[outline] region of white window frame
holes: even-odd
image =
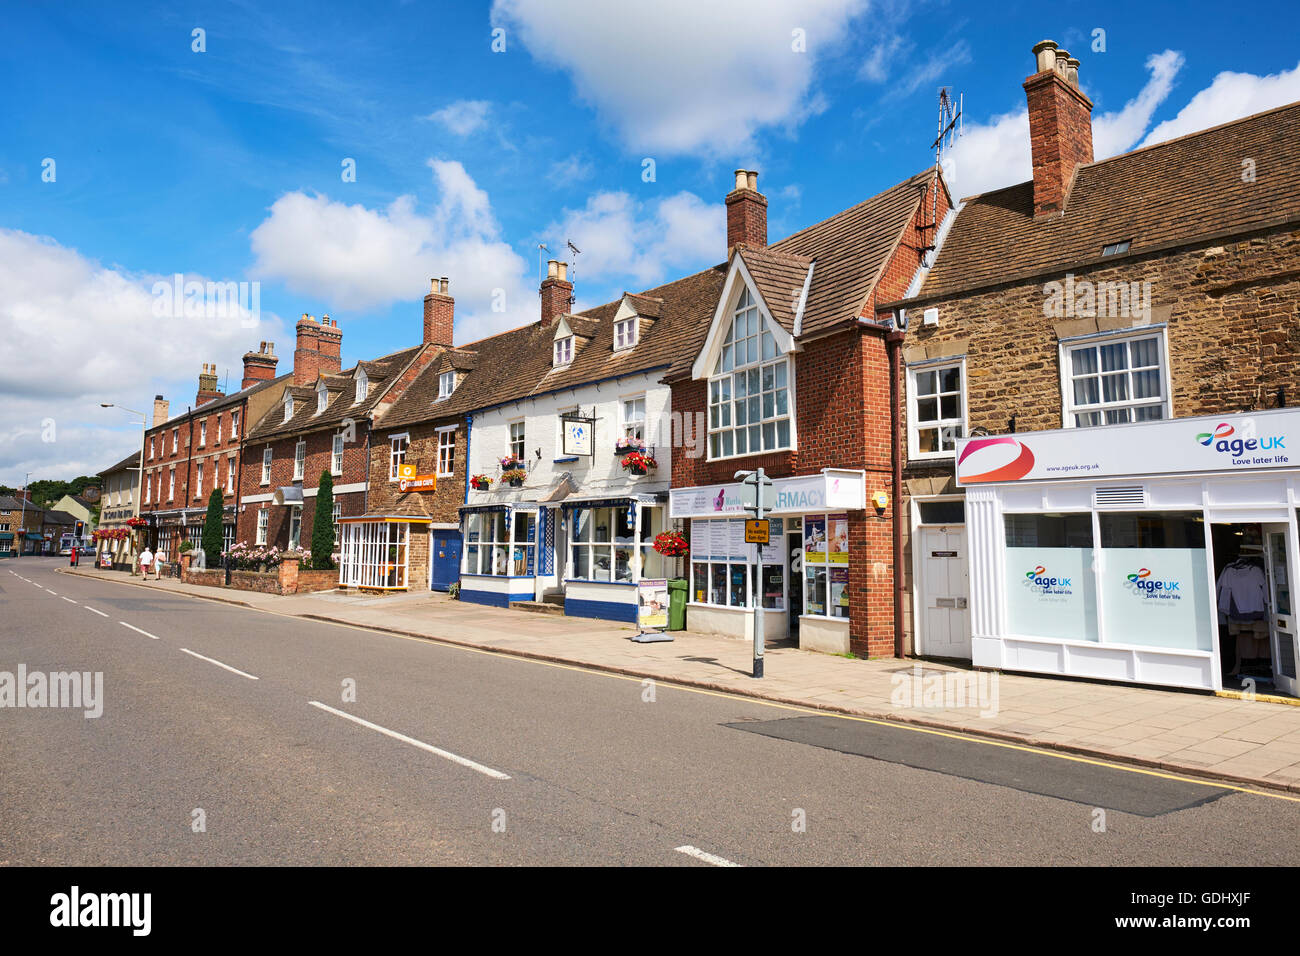
[[[220,446],[222,439],[222,418],[220,412],[216,418],[216,433],[214,445]]]
[[[203,461],[197,461],[195,470],[196,484],[194,492],[194,499],[197,500],[202,497],[203,475]]]
[[[368,394],[368,388],[369,384],[368,377],[362,368],[358,372],[355,381],[355,397],[353,405],[365,400]]]
[[[398,481],[398,466],[405,463],[407,453],[409,449],[409,433],[402,433],[389,435],[390,443],[390,470],[389,481]]]
[[[341,502],[336,499],[333,504],[332,511],[332,520],[334,532],[333,547],[339,549],[341,528],[339,519],[342,517],[342,507]]]
[[[294,407],[293,397],[290,392],[286,389],[283,399],[283,422],[287,423],[293,417]]]
[[[230,437],[232,441],[236,440],[238,438],[239,424],[239,410],[232,410],[230,417],[231,422],[230,431]]]
[[[200,422],[200,432],[198,446],[201,448],[206,446],[207,423],[206,419]]]
[[[966,435],[968,429],[967,378],[966,357],[946,358],[907,365],[907,394],[908,460],[941,460],[954,458],[956,440]],[[960,404],[960,415],[954,418],[941,417],[922,423],[919,418],[919,377],[927,373],[935,373],[937,387],[939,383],[939,372],[954,368],[958,369],[959,387],[957,393]],[[942,433],[945,428],[957,428],[952,449],[924,452],[920,450],[919,434],[922,427],[939,429],[939,444],[942,446]],[[938,410],[942,411],[941,396],[953,394],[939,390],[935,395]]]
[[[255,543],[260,546],[266,545],[268,539],[269,517],[269,509],[262,508],[258,510],[255,537]]]
[[[174,426],[172,437],[172,454],[176,454],[179,447],[179,428]]]
[[[328,405],[328,389],[322,384],[317,390],[317,405],[316,414],[318,415],[324,412]]]
[[[623,396],[620,400],[620,432],[623,438],[631,438],[642,442],[646,441],[646,393]],[[633,405],[631,417],[629,413],[628,405]],[[639,418],[636,406],[639,402]]]
[[[437,428],[438,447],[437,464],[437,476],[442,477],[448,477],[454,475],[455,465],[456,425]]]
[[[344,435],[341,433],[337,433],[332,436],[330,472],[332,476],[340,476],[342,472],[344,448]]]
[[[300,439],[296,442],[294,463],[293,478],[294,482],[303,480],[305,470],[306,444],[305,440]]]
[[[300,505],[291,505],[290,510],[289,528],[288,549],[294,549],[300,547],[303,507]]]
[[[144,504],[150,504],[153,479],[153,475],[146,475],[144,481]]]
[[[630,349],[637,344],[639,337],[639,318],[634,315],[615,322],[613,326],[613,347],[615,351]]]
[[[525,419],[519,419],[508,423],[508,452],[521,461],[527,461],[526,456],[527,431]],[[516,439],[516,426],[518,430],[518,436]]]
[[[150,436],[149,443],[149,458],[150,460],[154,459],[155,455],[155,436]]]
[[[226,494],[234,494],[236,483],[236,455],[230,455],[227,459],[227,471]]]
[[[795,367],[790,354],[782,353],[776,329],[768,327],[769,321],[758,297],[743,283],[741,290],[729,312],[728,323],[719,331],[721,344],[707,380],[706,402],[707,428],[707,461],[715,461],[797,450],[796,405],[794,377]],[[737,343],[726,345],[726,338],[731,337],[736,320],[751,309],[758,326],[754,339],[759,353],[756,360],[747,360],[742,364],[732,363],[732,367],[724,372],[720,370],[728,353]],[[755,422],[746,421],[744,426],[737,425],[737,376],[757,370],[758,374],[759,421]],[[773,416],[765,416],[762,406],[762,374],[767,367],[785,367],[785,385],[773,387]],[[760,448],[746,447],[745,451],[738,451],[736,435],[741,428],[747,429],[756,424],[759,428]],[[785,388],[787,403],[785,415],[777,414],[775,404],[780,387]],[[788,444],[779,445],[779,422],[784,419],[788,421]],[[769,448],[763,440],[764,426],[768,424],[773,426],[774,444]],[[764,336],[770,336],[775,355],[766,357],[762,356]],[[732,449],[729,454],[722,451],[725,435],[732,435]],[[727,385],[727,398],[721,401],[723,382]],[[718,436],[718,453],[714,451],[714,435]],[[715,406],[718,410],[717,425],[713,413]],[[714,402],[715,386],[720,401]],[[745,400],[755,397],[747,394]]]
[[[1138,405],[1161,407],[1161,420],[1168,420],[1174,417],[1170,380],[1170,358],[1166,325],[1161,325],[1115,333],[1095,334],[1061,339],[1058,344],[1058,361],[1060,372],[1062,428],[1089,427],[1105,427],[1110,424],[1125,424],[1102,422],[1097,425],[1077,425],[1074,416],[1091,412],[1102,413],[1120,408],[1133,409]],[[1086,348],[1098,348],[1098,378],[1102,374],[1100,370],[1100,347],[1148,338],[1154,338],[1160,364],[1155,367],[1160,373],[1161,397],[1157,400],[1139,400],[1130,398],[1123,401],[1076,407],[1074,401],[1073,352]],[[1126,369],[1130,396],[1133,369]]]
[[[261,478],[260,483],[263,486],[269,485],[271,480],[273,456],[273,451],[271,445],[266,445],[263,450]]]
[[[553,367],[563,367],[572,363],[574,350],[574,335],[569,335],[554,340]]]
[[[439,386],[438,399],[441,400],[451,396],[455,387],[455,370],[440,373],[439,378]]]
[[[174,501],[175,485],[175,469],[174,467],[169,470],[169,478],[168,501]]]
[[[349,522],[342,525],[340,540],[340,584],[345,586],[373,588],[384,590],[404,590],[408,587],[410,528],[410,522]]]

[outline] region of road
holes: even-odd
[[[103,716],[87,719],[82,710],[0,707],[0,865],[272,864],[681,865],[1199,865],[1300,863],[1300,800],[919,729],[827,715],[724,695],[290,617],[58,573],[62,561],[36,558],[0,564],[0,672],[102,671]]]

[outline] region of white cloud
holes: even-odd
[[[588,180],[595,172],[592,163],[579,154],[575,153],[551,165],[547,178],[558,185],[563,185]]]
[[[124,411],[99,408],[99,402],[114,402],[150,414],[153,394],[163,393],[180,410],[193,401],[200,365],[215,361],[221,376],[229,374],[229,390],[237,390],[242,378],[241,355],[263,340],[286,341],[279,318],[263,311],[258,322],[244,312],[214,319],[155,314],[154,282],[170,283],[173,277],[131,272],[103,265],[50,238],[0,228],[0,397],[0,483],[19,484],[30,470],[34,478],[69,478],[99,471],[124,457],[140,440]],[[189,274],[184,280],[206,281]]]
[[[521,43],[538,61],[568,72],[578,92],[616,132],[626,148],[669,154],[696,153],[731,156],[752,151],[754,133],[766,127],[792,128],[823,105],[813,88],[818,60],[847,39],[851,20],[866,9],[867,0],[774,0],[759,4],[746,0],[661,0],[655,3],[591,3],[586,0],[494,0],[492,22],[507,29],[507,43]],[[806,52],[794,52],[794,30],[804,30]]]
[[[949,153],[945,168],[954,195],[964,197],[1027,181],[1033,177],[1027,108],[1022,108],[993,117],[986,123],[966,122],[962,137]],[[1120,110],[1093,116],[1094,157],[1100,159],[1126,151],[1134,146],[1159,105],[1167,99],[1176,76],[1184,62],[1182,54],[1167,50],[1149,57],[1146,63],[1149,76],[1141,91]]]
[[[256,260],[252,274],[283,281],[289,289],[328,301],[337,308],[355,310],[381,307],[422,297],[432,276],[448,276],[457,302],[457,341],[465,341],[537,319],[537,304],[527,264],[502,238],[488,197],[458,161],[429,160],[440,195],[437,205],[427,214],[418,210],[413,196],[403,195],[381,210],[334,201],[325,196],[293,192],[278,198],[264,221],[250,235]],[[496,304],[504,305],[504,311],[493,311]]]
[[[971,61],[970,45],[962,38],[949,45],[941,45],[941,50],[923,57],[915,52],[915,44],[896,33],[888,33],[879,40],[859,69],[859,77],[875,83],[889,83],[888,92],[891,99],[909,96],[923,86],[941,80],[947,72]]]
[[[1300,62],[1295,68],[1261,76],[1225,71],[1216,75],[1210,86],[1200,91],[1172,118],[1155,126],[1142,142],[1143,146],[1177,137],[1300,100]]]
[[[578,258],[579,279],[599,282],[625,277],[634,281],[638,288],[649,288],[681,270],[703,268],[726,259],[725,211],[720,203],[707,203],[692,193],[682,191],[653,205],[636,201],[628,192],[601,192],[591,196],[583,209],[566,210],[561,220],[547,228],[551,248],[564,248],[564,242],[571,239],[583,252]]]
[[[491,109],[491,102],[482,100],[460,100],[430,114],[428,118],[441,124],[457,136],[464,137],[484,127]]]

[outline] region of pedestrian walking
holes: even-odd
[[[154,555],[146,544],[139,556],[140,569],[142,577],[146,579],[151,565],[154,561]]]

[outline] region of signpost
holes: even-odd
[[[741,483],[741,495],[743,510],[751,514],[753,519],[746,520],[745,541],[754,544],[756,565],[759,569],[760,583],[762,562],[761,547],[769,541],[769,525],[765,517],[771,508],[766,504],[764,491],[772,486],[772,480],[766,476],[762,468],[754,470],[737,472],[734,477]],[[754,625],[753,678],[763,678],[765,637],[762,586],[754,596]]]

